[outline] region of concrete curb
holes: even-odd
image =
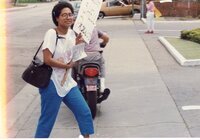
[[[138,13],[134,14],[135,15],[131,18],[134,20],[141,20],[140,15],[141,14]]]
[[[141,18],[142,22],[145,23],[146,23],[146,18]]]
[[[26,86],[6,105],[7,115],[7,125],[8,131],[14,125],[23,114],[30,106],[32,104],[39,94],[38,91],[39,93],[38,89],[28,84],[26,84]]]
[[[166,38],[161,36],[157,38],[159,39],[159,41],[164,45],[171,54],[177,61],[179,63],[183,66],[193,66],[200,65],[200,59],[185,59],[172,45],[165,39]]]
[[[200,20],[155,20],[155,22],[170,22],[168,23],[172,22],[183,23],[191,23],[198,22],[196,23],[200,22]]]
[[[0,11],[10,12],[23,10],[37,7],[37,5],[27,5],[29,6],[21,7],[17,7],[5,9],[1,9]]]

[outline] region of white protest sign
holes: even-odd
[[[95,24],[96,26],[96,21],[98,17],[100,9],[102,4],[102,0],[82,0],[78,15],[73,27],[73,29],[77,34],[81,33],[85,42],[89,43],[89,42],[91,38],[92,32],[94,28]]]
[[[86,43],[83,43],[73,46],[72,50],[73,48],[73,56],[72,61],[74,62],[79,60],[87,56],[87,55],[84,50],[85,44]]]

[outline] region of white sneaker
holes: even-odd
[[[100,92],[103,93],[105,88],[105,78],[100,78]]]
[[[82,139],[85,138],[81,135],[80,134],[78,138]]]

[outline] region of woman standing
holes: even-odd
[[[94,133],[92,116],[89,108],[78,88],[76,83],[71,76],[71,69],[74,65],[74,62],[72,62],[73,55],[72,51],[72,47],[77,44],[82,43],[82,37],[79,35],[76,37],[74,32],[70,28],[73,22],[73,8],[71,4],[65,2],[59,3],[55,5],[52,11],[52,19],[57,28],[53,29],[49,29],[46,33],[44,40],[43,47],[42,46],[44,62],[52,67],[53,71],[50,82],[48,86],[44,88],[40,88],[39,90],[41,97],[41,116],[40,116],[35,136],[35,138],[45,138],[49,137],[57,116],[61,103],[62,101],[73,113],[78,123],[81,134],[85,137],[89,137],[89,135]],[[58,33],[58,40],[57,38]]]
[[[155,6],[153,0],[147,0],[146,9],[147,7],[147,15],[146,13],[147,21],[147,31],[144,33],[154,33],[154,10]]]

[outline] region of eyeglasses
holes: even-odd
[[[70,13],[65,13],[61,14],[61,17],[66,18],[70,18],[74,16],[74,14]]]

